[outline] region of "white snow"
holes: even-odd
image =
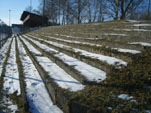
[[[151,43],[141,42],[132,42],[128,44],[138,44],[144,46],[151,46]]]
[[[128,53],[135,54],[142,53],[140,51],[128,49],[116,48],[112,48],[119,51],[120,52]]]
[[[29,111],[32,113],[62,113],[62,111],[55,105],[53,105],[52,101],[49,95],[41,78],[33,63],[29,57],[30,56],[27,56],[25,49],[24,50],[23,46],[19,40],[17,41],[19,42],[18,45],[20,53],[20,57],[22,62],[23,67],[23,71],[25,75],[25,81],[27,86],[26,87],[26,93],[27,99],[29,103],[30,109]]]
[[[67,37],[70,38],[68,37],[75,38],[80,38],[78,37],[74,37],[70,35],[64,35],[60,34],[56,34],[54,35],[61,36]]]
[[[140,22],[137,20],[125,20],[128,22]]]
[[[100,46],[101,48],[102,45],[95,44],[84,42],[81,43],[80,41],[67,40],[59,38],[47,36],[48,37],[52,39],[59,40],[57,41],[62,41],[72,43],[82,44],[86,44],[94,46]],[[30,36],[34,38],[38,38],[37,37],[29,35],[25,36],[27,35],[24,35],[25,37]],[[42,40],[44,39],[39,39]],[[54,43],[55,43],[55,42],[54,41]]]
[[[47,36],[50,38],[52,38],[58,40],[67,42],[72,43],[85,44],[91,45],[94,46],[100,47],[103,46],[99,44],[95,44],[83,42],[82,43],[78,41],[67,40],[61,39],[56,39],[58,38]],[[115,49],[120,52],[124,52],[125,54],[125,52],[129,53],[134,54],[140,53],[140,51],[128,49],[117,48],[113,48],[111,49]],[[123,34],[123,36],[124,36],[124,35]],[[54,41],[54,43],[55,43],[55,42]]]
[[[21,94],[20,89],[19,77],[17,64],[16,63],[16,56],[15,45],[15,41],[14,38],[11,46],[10,54],[10,58],[9,56],[6,67],[6,71],[5,74],[3,87],[5,91],[6,90],[8,93],[8,94],[12,94],[17,91],[17,95],[20,95]]]
[[[82,55],[97,59],[101,61],[104,61],[108,63],[109,64],[113,65],[117,64],[117,61],[119,64],[126,65],[127,65],[127,62],[124,61],[113,57],[103,55],[99,54],[91,53],[92,52],[87,52],[87,51],[74,48],[72,48],[72,50],[81,54]],[[59,44],[55,42],[49,41],[45,41],[55,46],[67,49],[69,49],[72,47],[68,46],[62,44]],[[44,41],[46,40],[40,39],[38,40],[42,40]],[[27,37],[27,38],[31,40],[31,39]],[[39,44],[38,42],[37,44]]]
[[[151,26],[151,24],[134,24],[134,26]]]
[[[71,91],[76,92],[80,90],[84,89],[84,85],[83,85],[79,82],[73,78],[62,69],[54,63],[51,61],[46,57],[37,57],[38,60],[40,64],[45,70],[46,71],[47,71],[49,75],[54,81],[55,82],[59,85],[59,87],[70,90]]]
[[[67,64],[71,66],[75,66],[73,67],[77,70],[83,75],[90,81],[95,81],[99,82],[106,79],[106,73],[103,71],[89,65],[74,58],[68,56],[62,53],[59,54],[55,56],[57,56],[61,59]]]
[[[133,98],[133,97],[126,94],[121,94],[117,97],[125,100],[129,100]]]
[[[17,105],[9,105],[8,108],[11,109],[12,112],[16,113],[17,109],[18,109]],[[10,104],[11,104],[11,103],[10,102]]]
[[[82,55],[97,59],[101,61],[104,61],[111,65],[115,65],[115,64],[119,63],[119,65],[125,65],[126,67],[127,63],[127,62],[124,61],[113,57],[103,55],[99,54],[91,53],[83,50],[77,49],[73,49],[77,52],[80,52],[81,54]]]
[[[17,105],[13,104],[12,100],[9,100],[11,99],[5,96],[3,98],[3,105],[7,107],[7,110],[4,110],[2,111],[8,113],[8,109],[10,113],[11,110],[11,113],[15,113],[19,110],[18,109]]]
[[[112,33],[106,33],[103,35],[108,35],[121,36],[128,36],[126,34],[122,34]]]
[[[93,44],[94,43],[82,42],[82,43],[80,41],[65,40],[65,39],[55,38],[55,37],[46,36],[53,39],[60,41],[69,42],[69,43],[86,44],[93,46],[101,47],[102,45],[99,44]],[[117,51],[119,51],[119,52],[124,52],[124,53],[127,52],[127,53],[131,53],[131,54],[137,54],[137,53],[140,53],[140,51],[137,51],[137,50],[131,50],[132,49],[112,48],[112,49],[116,49]],[[59,46],[63,44],[60,44],[53,42],[51,44],[54,44]],[[27,35],[27,36],[25,36],[26,38],[27,36],[31,36],[31,37],[36,38],[37,37],[31,36],[31,35]],[[88,39],[93,40],[96,39],[96,38],[88,38]],[[49,44],[51,41],[47,41]],[[43,40],[43,39],[40,39],[40,40]],[[109,48],[106,46],[106,48]],[[63,46],[65,48],[65,46]],[[98,38],[97,38],[98,39]]]
[[[145,32],[150,32],[151,30],[141,29],[114,29],[117,30],[122,31],[120,30],[127,31],[132,31]]]
[[[13,38],[9,38],[7,41],[0,50],[0,77],[2,73],[2,69],[4,69],[2,67],[6,57],[6,55],[5,55],[7,52],[12,39]]]
[[[32,50],[30,51],[36,55],[41,55],[43,54],[31,45],[30,44],[30,43],[23,38],[22,39],[27,46],[28,44],[28,48],[31,48],[28,50]]]
[[[145,113],[151,113],[151,110],[145,110]]]
[[[36,56],[36,57],[40,64],[43,68],[44,69],[48,72],[50,77],[62,88],[69,89],[70,91],[74,91],[74,92],[84,89],[84,85],[83,85],[79,82],[66,73],[66,72],[54,63],[46,57],[42,57]],[[47,46],[43,45],[42,45],[36,41],[35,42],[39,45],[41,46],[39,47],[45,47],[46,51],[51,51],[54,50],[50,48],[50,50]],[[33,46],[31,45],[27,47],[31,50],[29,51],[32,51],[32,49],[28,47]]]
[[[105,79],[106,77],[106,73],[103,71],[89,65],[76,59],[69,56],[65,54],[60,52],[48,47],[48,46],[45,45],[40,43],[40,42],[27,38],[30,40],[35,43],[35,44],[41,46],[39,47],[47,51],[48,52],[55,53],[55,57],[56,56],[60,59],[61,59],[67,64],[71,66],[75,66],[73,67],[77,70],[83,75],[90,81],[96,81],[98,82]],[[31,47],[31,45],[27,45],[30,47]]]

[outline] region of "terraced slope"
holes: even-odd
[[[59,113],[63,112],[68,113],[119,113],[128,112],[137,113],[142,112],[151,113],[151,89],[150,91],[151,83],[151,64],[150,60],[151,50],[151,23],[146,21],[142,22],[112,22],[76,25],[60,26],[44,28],[30,33],[20,34],[8,40],[7,42],[1,50],[1,54],[2,58],[1,63],[0,72],[2,84],[1,91],[3,91],[3,98],[8,97],[12,101],[11,103],[15,108],[8,108],[6,104],[2,109],[7,109],[12,111],[37,113]],[[2,103],[5,100],[1,99]]]

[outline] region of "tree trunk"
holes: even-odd
[[[148,20],[150,17],[150,9],[151,5],[150,7],[151,3],[151,0],[149,0],[148,7]]]
[[[82,23],[81,22],[81,18],[80,20],[81,14],[81,0],[78,0],[78,15],[77,20],[78,18],[78,24]]]
[[[90,0],[87,0],[88,4],[88,13],[89,15],[88,20],[90,24],[91,22],[91,9]]]
[[[125,4],[124,0],[121,0],[121,20],[124,20],[126,18],[126,14],[129,8],[133,1],[134,0],[130,0],[127,6],[125,6]]]
[[[124,6],[124,0],[121,0],[121,18],[119,19],[122,19],[120,20],[125,19]]]
[[[119,4],[120,1],[118,0],[114,1],[116,2],[115,5],[116,5],[115,8],[115,20],[118,20],[119,12],[119,6],[120,2]]]

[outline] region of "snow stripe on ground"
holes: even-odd
[[[115,57],[105,56],[100,54],[90,53],[92,52],[87,52],[87,51],[74,48],[72,48],[72,50],[81,54],[82,55],[93,58],[97,59],[101,61],[107,62],[108,64],[113,65],[117,64],[117,61],[119,64],[126,65],[127,65],[127,62],[124,61],[116,58]],[[49,41],[42,39],[37,38],[40,40],[42,40],[55,46],[67,49],[69,49],[72,47],[68,46],[62,44],[59,44],[55,42]]]
[[[76,92],[80,90],[84,89],[84,85],[83,85],[79,82],[73,78],[62,69],[54,63],[51,61],[46,57],[37,57],[38,60],[40,64],[45,70],[46,71],[48,72],[49,76],[53,79],[54,79],[55,82],[62,88],[67,89],[71,91]]]
[[[132,26],[151,26],[151,24],[135,24]]]
[[[2,68],[3,70],[2,66],[3,67],[4,60],[5,62],[6,54],[7,52],[12,39],[13,38],[9,38],[7,41],[0,50],[0,77],[2,73]]]
[[[40,43],[40,42],[33,40],[29,38],[27,38],[37,45],[41,46],[39,47],[47,51],[48,52],[52,52],[56,53],[55,56],[56,56],[60,59],[61,59],[67,64],[71,66],[75,66],[73,67],[81,73],[81,74],[87,78],[87,80],[91,81],[95,81],[100,82],[102,80],[106,79],[106,73],[103,71],[87,64],[76,59],[69,56],[65,54],[60,52],[48,47],[48,46],[45,45]],[[26,42],[24,38],[24,42],[30,47],[32,46],[27,43]],[[33,51],[32,49],[31,51]]]
[[[151,43],[141,42],[132,42],[128,44],[138,44],[144,46],[151,46]]]
[[[23,69],[25,76],[25,81],[27,86],[26,87],[26,95],[30,106],[30,110],[28,110],[32,113],[62,113],[62,111],[55,105],[53,105],[51,98],[50,98],[48,93],[42,80],[40,76],[33,63],[29,57],[30,56],[27,56],[25,49],[24,50],[23,46],[19,40],[18,41],[18,45],[20,54],[21,62],[22,60]]]
[[[132,31],[145,32],[150,32],[151,30],[141,29],[114,29],[119,31],[123,30],[124,31]]]
[[[84,89],[84,85],[83,85],[78,81],[73,78],[62,69],[46,57],[42,57],[36,56],[36,57],[39,62],[39,63],[43,68],[43,70],[44,68],[46,72],[47,71],[49,75],[61,88],[68,89],[71,91],[75,91],[74,92]],[[31,45],[27,47],[29,48],[28,49],[31,51],[33,50],[29,47],[33,46]],[[49,49],[50,48],[46,48],[49,50],[47,50],[48,52],[51,48]],[[26,44],[27,44],[25,40],[24,40]],[[45,45],[42,46],[45,47]]]
[[[119,36],[128,36],[126,34],[122,34],[112,33],[104,33],[104,35],[108,35]]]
[[[61,41],[62,41],[70,43],[85,44],[87,44],[93,46],[102,47],[102,45],[98,44],[94,44],[86,42],[82,42],[82,43],[80,41],[76,41],[64,39],[54,37],[48,36],[46,37],[51,38],[56,40]],[[135,54],[142,53],[140,51],[128,49],[118,48],[113,48],[112,46],[112,49],[115,49],[120,52],[127,53]],[[101,39],[99,38],[86,38],[92,40],[97,39]],[[29,35],[28,33],[27,36],[32,36],[30,37],[36,38],[37,38],[37,37]],[[25,36],[26,38],[26,35],[24,35]],[[42,40],[42,39],[41,38],[41,40]],[[55,42],[54,41],[54,43],[55,43]]]
[[[68,43],[77,43],[77,44],[88,44],[88,45],[97,46],[99,47],[103,46],[99,44],[92,44],[92,43],[88,43],[88,42],[82,42],[82,43],[80,41],[72,41],[72,40],[59,39],[60,38],[50,37],[50,36],[47,36],[48,37],[56,40],[59,40],[60,41],[68,42]],[[123,49],[123,48],[112,48],[112,49],[116,49],[117,51],[125,53],[138,54],[138,53],[141,53],[140,51],[137,51],[137,50],[131,50],[131,49]],[[95,38],[90,40],[94,40]],[[90,38],[89,38],[90,39]]]
[[[16,62],[16,54],[15,45],[15,41],[14,38],[11,46],[10,54],[10,58],[9,56],[6,67],[6,71],[5,74],[3,87],[5,91],[6,90],[8,93],[8,94],[12,94],[17,91],[17,95],[20,95],[21,94],[20,89],[19,77],[18,68]]]
[[[2,107],[3,106],[4,106],[8,109],[3,110],[3,112],[2,113],[4,112],[5,113],[14,113],[18,112],[18,109],[17,105],[15,105],[9,97],[4,96],[3,99]],[[1,113],[1,111],[0,112]]]
[[[127,49],[115,48],[114,49],[120,52],[128,53],[135,54],[142,53],[140,51]]]

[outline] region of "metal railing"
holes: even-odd
[[[11,27],[10,27],[5,24],[3,24],[5,23],[0,20],[0,48],[4,45],[8,38],[11,37],[12,33]]]

